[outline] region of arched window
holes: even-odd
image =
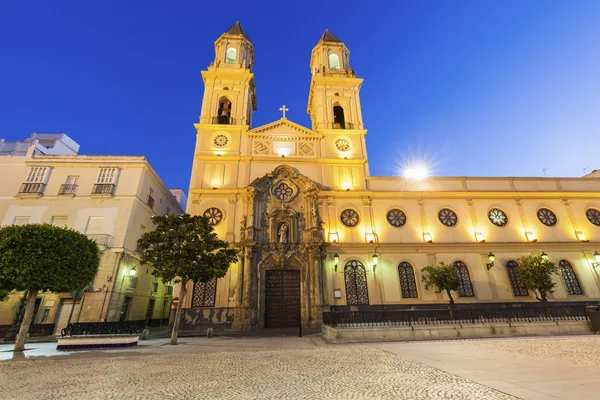
[[[414,273],[413,267],[407,262],[401,262],[398,267],[398,272],[401,290],[402,298],[418,298],[418,293]]]
[[[516,273],[517,264],[514,260],[509,260],[506,264],[506,268],[507,272],[513,292],[515,296],[528,296],[528,291],[522,285]]]
[[[351,260],[345,266],[344,273],[346,289],[347,305],[369,305],[367,284],[366,277],[366,273],[363,265],[359,261]]]
[[[344,111],[342,107],[337,103],[335,103],[333,109],[334,123],[333,127],[335,128],[333,129],[345,129],[345,120]]]
[[[563,259],[559,261],[559,268],[561,272],[567,291],[569,295],[582,295],[584,294],[577,277],[572,266],[568,261]]]
[[[216,292],[217,282],[217,278],[214,278],[206,282],[195,282],[193,291],[192,296],[192,307],[215,307]]]
[[[235,64],[236,62],[236,53],[237,53],[235,48],[228,48],[226,54],[226,61],[225,59],[226,64]]]
[[[470,278],[469,272],[467,266],[461,261],[456,261],[453,265],[457,268],[459,276],[459,297],[475,297],[473,287]]]
[[[334,54],[330,54],[329,57],[329,68],[332,69],[339,70],[340,68],[338,55]]]
[[[220,124],[230,124],[231,104],[231,103],[227,97],[221,97],[219,100],[219,104],[217,118],[217,123]]]

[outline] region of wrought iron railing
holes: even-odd
[[[323,312],[323,324],[335,327],[375,327],[398,326],[438,325],[447,324],[472,324],[524,322],[535,322],[569,320],[588,320],[584,306],[578,305],[571,306],[537,305],[526,305],[517,307],[493,307],[453,308],[451,313],[449,308],[442,309],[396,310],[348,311]]]
[[[113,195],[114,193],[115,185],[113,184],[94,184],[92,192],[92,194],[104,194]]]
[[[59,195],[66,195],[75,194],[75,192],[78,186],[77,184],[62,184],[59,191]]]
[[[90,239],[96,242],[98,245],[106,247],[112,247],[113,243],[113,238],[111,235],[105,234],[87,234],[86,236]]]
[[[213,117],[213,119],[212,123],[215,124],[234,125],[236,125],[236,121],[235,118],[225,116],[222,116],[218,117]]]
[[[97,335],[123,335],[127,334],[131,335],[138,334],[146,327],[146,320],[137,320],[133,321],[111,322],[74,323],[70,324],[61,330],[61,337],[70,336]]]
[[[19,193],[22,194],[43,194],[46,185],[43,183],[23,183],[20,188]]]
[[[359,128],[358,124],[356,124],[349,122],[344,122],[344,124],[336,123],[331,123],[330,125],[330,129],[359,129]]]

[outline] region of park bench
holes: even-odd
[[[92,349],[100,349],[136,346],[139,338],[140,333],[144,330],[146,323],[145,319],[140,321],[107,322],[73,323],[62,329],[58,341],[57,350]]]

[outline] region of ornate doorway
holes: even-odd
[[[266,270],[265,298],[265,328],[285,328],[298,327],[300,322],[300,270]]]

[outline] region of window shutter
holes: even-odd
[[[105,234],[104,229],[104,222],[105,218],[103,217],[89,217],[87,225],[85,231],[86,234]]]

